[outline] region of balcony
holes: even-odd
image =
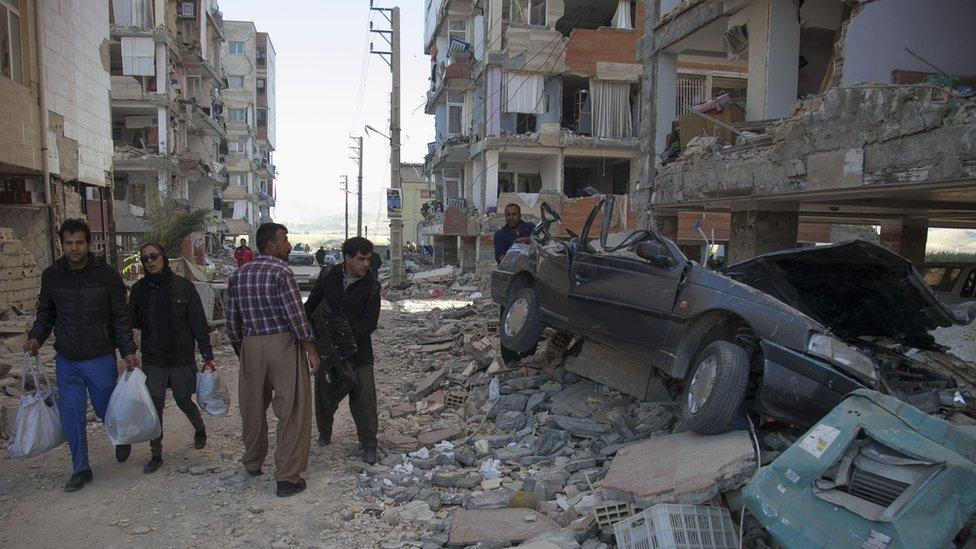
[[[444,91],[466,91],[474,88],[474,82],[472,76],[472,55],[466,51],[455,51],[450,54],[446,62],[437,63],[432,70],[431,84],[426,96],[427,100],[424,111],[428,114],[434,114],[435,105]]]

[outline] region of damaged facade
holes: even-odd
[[[111,192],[112,148],[107,129],[109,121],[108,7],[102,4],[90,6],[69,0],[38,3],[32,0],[5,0],[0,3],[0,131],[0,225],[4,249],[27,250],[28,256],[5,252],[0,259],[0,284],[5,290],[1,301],[33,307],[33,299],[23,299],[23,292],[36,294],[40,272],[60,254],[54,228],[66,217],[86,217],[92,227],[94,249],[112,254],[112,211]]]
[[[445,0],[429,3],[426,14],[425,47],[431,58],[431,86],[427,95],[426,112],[436,116],[436,141],[430,143],[425,165],[436,184],[438,194],[419,230],[420,243],[434,246],[437,263],[458,264],[467,271],[494,266],[490,235],[503,224],[502,211],[507,203],[521,204],[524,216],[537,215],[543,200],[564,211],[563,219],[581,221],[593,204],[588,201],[578,205],[574,199],[589,195],[588,187],[607,194],[628,195],[638,183],[641,67],[635,49],[644,24],[644,6],[639,2],[608,0],[593,2],[553,0]],[[625,215],[616,221],[621,228],[634,221]]]
[[[689,257],[698,257],[702,240],[697,227],[725,234],[715,249],[731,262],[806,242],[830,242],[831,225],[881,226],[880,242],[916,263],[923,261],[928,227],[971,228],[976,222],[972,185],[976,167],[976,106],[971,87],[976,70],[976,49],[966,38],[965,21],[973,21],[976,11],[971,3],[947,0],[921,4],[904,0],[861,1],[809,0],[804,2],[687,0],[659,2],[659,17],[648,19],[639,49],[645,70],[642,187],[633,197],[640,207],[653,209],[657,229],[681,244]]]
[[[226,85],[219,52],[224,37],[222,15],[215,1],[120,0],[112,2],[111,22],[112,136],[115,146],[114,169],[117,228],[122,246],[128,249],[148,227],[146,216],[156,207],[211,210],[204,232],[193,234],[184,245],[184,254],[199,264],[204,263],[204,254],[218,248],[223,229],[218,211],[221,191],[227,180],[220,147],[226,134],[222,94]]]
[[[228,88],[225,92],[227,133],[226,164],[230,182],[223,195],[222,215],[228,237],[247,237],[250,242],[254,241],[253,235],[261,223],[271,221],[270,209],[275,203],[275,190],[274,183],[276,172],[272,159],[275,143],[275,50],[267,33],[257,32],[254,23],[245,21],[226,21],[226,42],[222,45],[221,54],[227,75]]]

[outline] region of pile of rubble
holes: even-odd
[[[403,327],[392,333],[376,332],[383,346],[397,354],[391,360],[404,366],[388,394],[402,395],[399,400],[382,402],[380,443],[387,456],[376,465],[362,467],[357,483],[365,500],[384,503],[382,516],[388,523],[422,529],[426,546],[504,546],[533,540],[554,543],[559,547],[600,547],[613,542],[612,523],[658,502],[702,504],[743,485],[755,470],[756,458],[751,437],[743,430],[712,438],[682,432],[676,420],[677,407],[671,402],[644,402],[581,377],[560,366],[567,342],[551,332],[537,354],[522,361],[517,368],[506,368],[496,355],[498,307],[482,300],[460,308],[414,313],[398,310],[395,323]],[[440,279],[435,270],[420,279]]]
[[[410,273],[405,283],[401,286],[394,288],[389,285],[388,278],[380,277],[384,282],[385,295],[391,300],[410,298],[437,298],[448,297],[473,300],[479,300],[489,296],[490,273],[463,273],[459,268],[449,265],[441,268]]]
[[[33,322],[35,316],[26,314],[16,307],[6,306],[0,308],[0,439],[7,440],[11,435],[22,391],[22,382],[28,391],[34,389],[34,383],[30,376],[23,382],[24,335]],[[41,349],[39,357],[52,384],[56,383],[54,364],[55,353],[52,346],[48,345]]]

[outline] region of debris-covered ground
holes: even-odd
[[[165,416],[164,467],[154,475],[143,475],[142,466],[149,456],[148,444],[138,445],[127,463],[117,464],[100,422],[88,424],[95,481],[80,492],[65,495],[61,489],[71,466],[67,446],[28,460],[3,459],[0,469],[0,545],[53,546],[70,539],[77,544],[107,546],[437,547],[450,546],[505,547],[531,541],[534,547],[603,547],[617,544],[612,523],[659,503],[714,505],[733,520],[728,531],[747,548],[772,546],[771,538],[743,508],[740,489],[755,474],[757,462],[768,465],[803,433],[777,424],[744,425],[723,435],[706,437],[682,430],[674,402],[643,402],[572,373],[562,366],[564,342],[550,332],[536,354],[510,370],[498,360],[498,308],[487,297],[487,278],[447,269],[417,273],[411,287],[388,292],[375,340],[380,411],[381,462],[371,466],[360,461],[353,423],[344,407],[339,411],[333,445],[323,448],[313,445],[307,476],[309,490],[293,498],[277,499],[270,475],[248,480],[240,468],[240,420],[235,404],[227,417],[205,417],[210,438],[205,450],[192,450],[192,429],[170,399]],[[0,353],[0,417],[8,426],[19,395],[20,341],[10,337]],[[235,403],[238,361],[227,345],[216,350]],[[50,366],[54,354],[47,345],[42,357]],[[4,319],[9,329],[26,318]],[[274,471],[270,455],[264,471]]]

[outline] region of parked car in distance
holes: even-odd
[[[311,289],[318,277],[321,270],[317,263],[313,254],[302,251],[292,251],[289,255],[288,264],[293,273],[300,288],[304,290]]]
[[[976,300],[976,264],[962,263],[928,263],[918,267],[925,281],[939,297],[944,302],[951,305]]]
[[[593,208],[580,233],[567,240],[553,238],[547,229],[559,216],[544,203],[542,220],[533,231],[532,244],[513,247],[492,274],[491,290],[494,301],[506,308],[500,326],[501,343],[518,353],[531,349],[539,340],[545,326],[605,345],[644,363],[678,387],[672,392],[682,407],[682,420],[688,428],[703,434],[715,434],[725,431],[744,403],[764,415],[799,426],[810,426],[836,406],[847,394],[862,387],[884,392],[936,412],[943,406],[972,407],[966,397],[954,403],[955,379],[923,368],[911,355],[911,349],[942,351],[928,332],[937,327],[971,322],[972,314],[963,315],[941,303],[909,261],[880,246],[859,240],[827,246],[770,253],[728,267],[720,274],[687,259],[673,242],[648,229],[610,236],[614,198],[608,194]],[[598,239],[589,233],[602,212]]]

